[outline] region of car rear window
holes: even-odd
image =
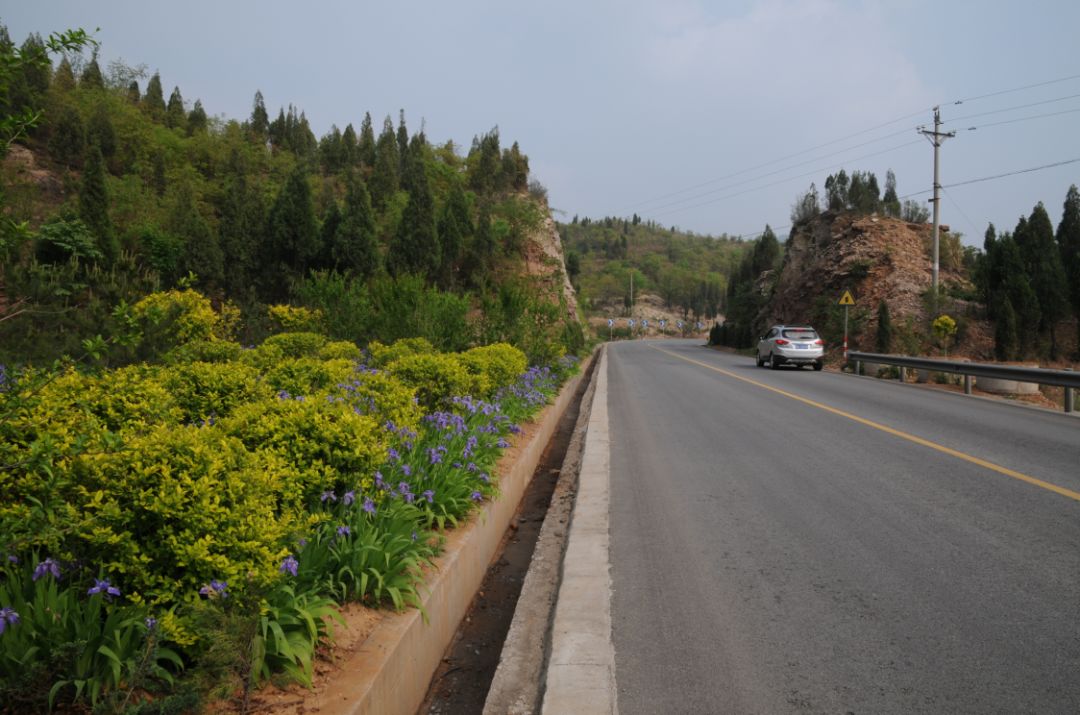
[[[785,338],[797,340],[814,340],[818,337],[815,331],[811,329],[785,329],[782,334]]]

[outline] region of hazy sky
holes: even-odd
[[[103,70],[114,59],[160,71],[166,95],[177,85],[189,104],[200,98],[209,114],[247,119],[255,91],[261,89],[272,117],[289,102],[304,110],[317,136],[371,114],[376,126],[403,107],[411,132],[424,123],[431,142],[455,141],[465,152],[474,136],[497,125],[505,147],[517,140],[562,218],[639,215],[700,233],[755,234],[770,222],[784,237],[791,205],[798,194],[840,168],[875,171],[882,186],[886,169],[894,169],[902,197],[932,186],[932,147],[914,128],[931,120],[931,107],[940,103],[947,130],[962,130],[942,148],[942,184],[951,184],[1080,158],[1080,1],[848,0],[532,0],[239,2],[228,0],[163,3],[140,0],[6,0],[0,18],[18,44],[32,31],[98,27]],[[941,218],[979,246],[988,220],[1008,230],[1041,199],[1056,225],[1068,185],[1080,182],[1080,162],[945,190]]]

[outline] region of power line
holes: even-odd
[[[1080,78],[1080,74],[1075,74],[1063,78],[1025,85],[1020,87],[1004,90],[953,101],[951,104],[959,104],[1017,92],[1025,90],[1059,83]]]
[[[1080,157],[1071,159],[1035,167],[1008,172],[996,175],[950,184],[942,188],[953,188],[1007,177],[1066,165],[1074,163],[1080,162]]]
[[[986,128],[1043,118],[1051,117],[1080,112],[1080,108],[1061,111],[1012,119],[966,128],[960,131],[973,131],[982,128]]]
[[[998,114],[1011,111],[1054,103],[1080,97],[1080,93],[1067,96],[1020,105],[979,113],[950,118],[941,123],[945,124],[994,114]]]

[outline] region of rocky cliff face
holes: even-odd
[[[569,279],[565,264],[565,258],[561,238],[553,219],[548,214],[540,228],[529,235],[524,253],[527,273],[541,281],[548,293],[557,301],[560,294],[566,299],[568,318],[573,321],[579,321],[576,293]]]
[[[852,327],[852,333],[861,349],[873,349],[876,332],[876,311],[881,299],[887,302],[894,325],[910,320],[913,325],[921,326],[929,319],[925,297],[932,285],[932,263],[925,248],[931,238],[931,227],[926,224],[915,224],[892,218],[827,212],[815,219],[793,227],[779,274],[764,278],[771,284],[775,278],[772,297],[760,317],[762,324],[785,322],[810,322],[820,324],[842,313],[833,310],[845,290],[852,291],[859,319]],[[965,275],[942,268],[939,274],[940,285],[968,283]],[[943,312],[969,311],[970,305],[948,298],[938,308]],[[982,352],[984,345],[972,345],[973,352]]]

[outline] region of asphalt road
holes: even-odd
[[[699,341],[635,341],[609,345],[612,617],[619,713],[1080,713],[1080,418],[888,382],[824,372],[757,369],[751,359],[705,349]]]

